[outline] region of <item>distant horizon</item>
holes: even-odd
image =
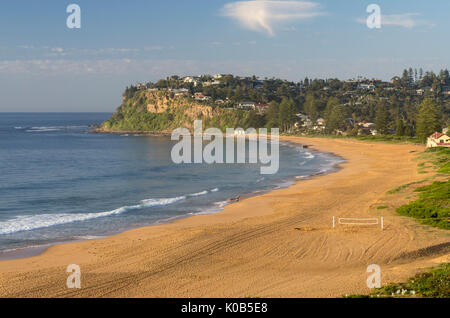
[[[380,28],[370,28],[366,23],[371,14],[367,11],[369,2],[350,0],[343,2],[328,0],[251,0],[247,1],[225,0],[191,2],[176,0],[157,1],[137,0],[126,2],[100,0],[96,1],[80,0],[72,1],[80,7],[79,25],[67,23],[71,14],[67,12],[68,2],[53,0],[34,2],[19,0],[5,3],[0,13],[0,27],[3,31],[0,49],[0,92],[3,96],[0,111],[15,112],[111,112],[120,105],[122,92],[126,86],[143,81],[155,81],[169,74],[191,75],[211,73],[254,74],[260,77],[279,78],[297,82],[305,78],[334,78],[346,80],[360,76],[388,81],[408,67],[437,71],[450,66],[450,44],[443,40],[450,25],[446,12],[450,9],[450,1],[435,0],[432,6],[422,1],[399,1],[378,0],[381,17]]]

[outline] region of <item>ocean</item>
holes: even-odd
[[[110,117],[110,113],[0,113],[0,252],[6,252],[33,246],[45,246],[49,244],[102,237],[118,233],[131,228],[163,223],[197,214],[216,213],[222,210],[230,198],[256,194],[291,185],[297,180],[333,171],[342,159],[331,154],[321,153],[290,143],[280,142],[280,167],[278,173],[273,175],[260,175],[260,164],[173,164],[170,155],[171,149],[176,142],[167,137],[91,133],[89,125],[101,123]]]

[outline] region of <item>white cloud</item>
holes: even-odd
[[[406,13],[402,14],[381,15],[381,26],[388,26],[408,28],[413,28],[419,26],[426,26],[433,27],[434,24],[424,20],[420,20],[420,16],[422,16],[418,13]],[[358,19],[358,22],[366,24],[366,18]]]
[[[222,9],[222,15],[236,20],[245,27],[251,30],[258,31],[266,31],[271,37],[275,34],[274,30],[275,24],[286,22],[299,21],[319,16],[325,13],[321,11],[320,4],[314,2],[304,1],[268,0],[252,0],[250,1],[242,1],[227,3]]]
[[[418,20],[417,17],[421,15],[417,13],[408,13],[404,14],[382,15],[381,20],[382,25],[391,26],[398,26],[408,28],[412,28],[416,26],[425,24],[425,22],[423,21]]]

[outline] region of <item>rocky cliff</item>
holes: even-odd
[[[212,103],[198,102],[189,96],[179,95],[164,91],[151,91],[145,90],[136,92],[129,96],[124,96],[122,104],[112,116],[111,119],[102,124],[100,131],[117,132],[127,131],[144,132],[168,132],[179,127],[184,127],[192,130],[194,120],[203,120],[204,127],[216,127],[220,129],[240,127],[247,128],[251,122],[253,117],[257,115],[252,112],[246,112],[233,109],[226,109],[216,106]]]

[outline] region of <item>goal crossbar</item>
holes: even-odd
[[[384,229],[384,222],[383,217],[377,218],[345,218],[337,217],[333,216],[333,228],[337,227],[336,226],[336,223],[342,225],[381,225],[381,228]]]

